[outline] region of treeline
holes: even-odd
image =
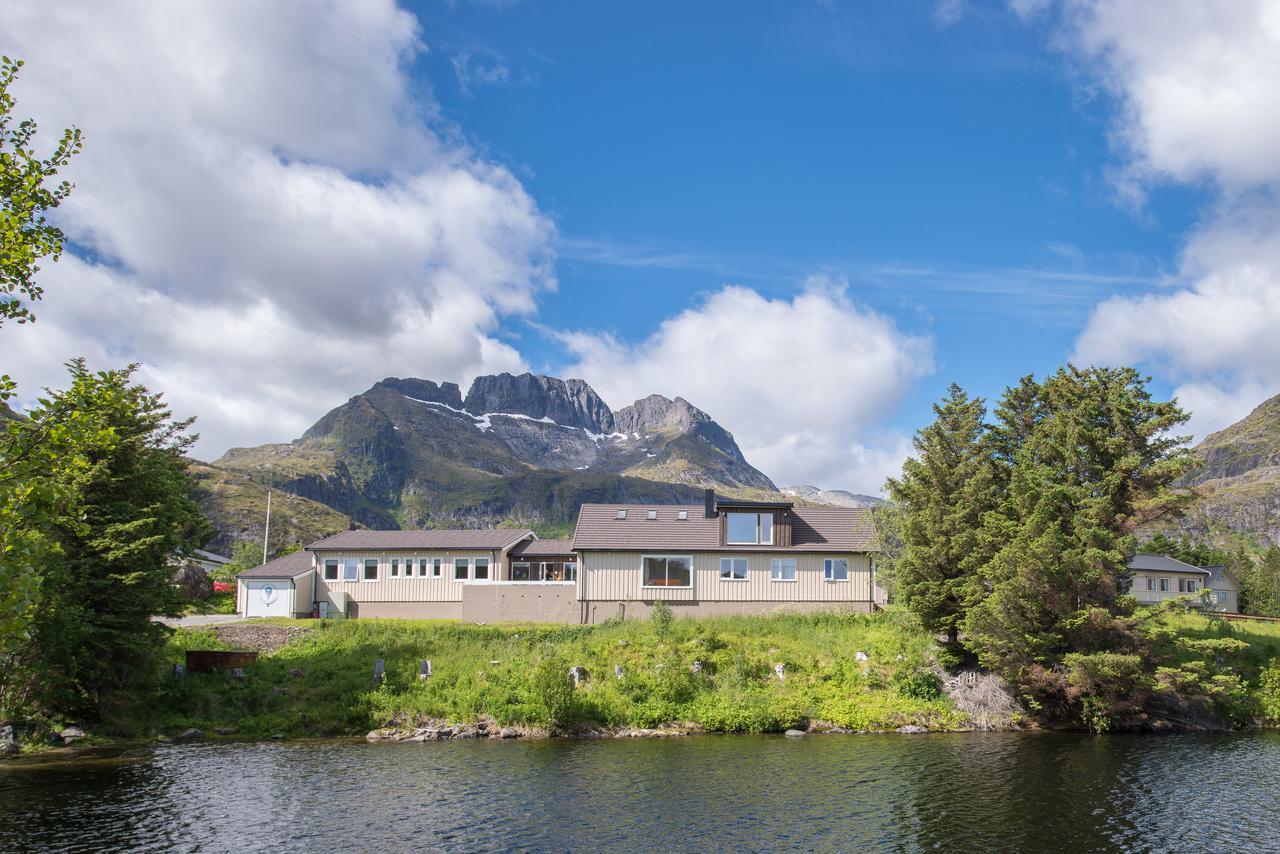
[[[900,508],[890,526],[903,545],[894,567],[896,595],[934,631],[948,635],[953,653],[1001,673],[1020,689],[1030,706],[1047,718],[1085,724],[1096,730],[1147,724],[1160,717],[1202,718],[1233,713],[1222,705],[1236,676],[1221,669],[1222,653],[1235,642],[1226,637],[1185,642],[1176,663],[1164,653],[1168,638],[1159,636],[1129,593],[1127,561],[1139,545],[1135,532],[1142,524],[1181,512],[1190,496],[1171,487],[1195,462],[1177,430],[1188,417],[1174,402],[1153,400],[1147,380],[1131,368],[1067,367],[1040,381],[1029,375],[1007,390],[992,411],[955,385],[934,409],[936,420],[915,435],[915,455],[887,486]]]

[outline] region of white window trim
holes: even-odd
[[[1170,578],[1160,578],[1158,581],[1158,592],[1172,592],[1171,587],[1172,587]]]
[[[443,579],[443,558],[437,558],[431,558],[431,578],[436,579]]]
[[[823,577],[824,583],[845,583],[851,581],[853,575],[851,561],[846,558],[825,558],[823,564]],[[845,563],[846,577],[842,579],[834,577],[834,562],[842,559]],[[828,565],[832,565],[830,575],[833,577],[828,577]]]
[[[732,576],[726,577],[723,574],[723,567],[722,565],[717,568],[717,577],[719,581],[727,582],[740,583],[748,582],[750,579],[750,562],[748,557],[744,555],[742,556],[722,556],[718,559],[722,562],[726,560],[736,561],[741,560],[747,564],[746,573],[743,578],[737,578]]]
[[[341,560],[331,559],[325,559],[321,564],[321,579],[327,582],[336,582],[341,580],[342,570],[342,564]],[[331,560],[334,562],[334,567],[335,571],[334,578],[331,579],[326,576],[327,568],[326,563]]]
[[[401,565],[403,561],[398,557],[388,559],[388,578],[401,578]]]
[[[688,555],[655,553],[653,554],[642,554],[640,558],[640,568],[642,580],[642,589],[669,590],[692,590],[696,574],[693,555]],[[645,559],[660,558],[667,560],[673,559],[684,559],[689,562],[690,572],[690,583],[684,586],[664,585],[651,585],[643,583],[644,577],[644,565]]]
[[[795,558],[770,558],[770,581],[777,583],[797,583],[799,572],[798,563]],[[789,578],[774,577],[773,570],[773,562],[776,561],[790,560],[797,565],[793,569],[797,577]]]
[[[378,559],[365,558],[360,560],[360,579],[361,583],[376,583],[380,581],[382,577],[382,561]],[[376,561],[377,565],[375,577],[371,579],[366,577],[368,561]]]
[[[363,574],[363,561],[355,558],[345,558],[340,560],[341,576],[340,580],[344,583],[356,583],[360,582]],[[348,562],[353,562],[356,564],[355,573],[355,577],[348,579],[345,574]]]
[[[453,582],[458,583],[462,583],[471,580],[472,568],[472,562],[471,558],[453,558],[450,563],[451,571],[450,577]],[[466,561],[466,576],[461,578],[457,577],[457,567],[458,561]]]
[[[470,580],[477,583],[488,583],[495,580],[495,569],[497,562],[487,557],[470,558]],[[485,578],[478,578],[475,574],[477,561],[486,561],[487,573]]]

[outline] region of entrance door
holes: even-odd
[[[288,579],[256,579],[245,581],[246,605],[246,617],[292,617],[292,590]]]

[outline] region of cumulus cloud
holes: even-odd
[[[1087,362],[1135,362],[1152,365],[1175,384],[1180,401],[1194,413],[1191,428],[1198,437],[1233,422],[1268,395],[1280,391],[1280,344],[1273,330],[1280,328],[1280,95],[1280,0],[1242,0],[1224,5],[1187,0],[1151,3],[1140,0],[1069,0],[1058,6],[1064,46],[1085,63],[1086,72],[1114,96],[1119,109],[1113,126],[1123,160],[1118,179],[1121,195],[1140,202],[1147,187],[1161,181],[1190,182],[1210,187],[1217,196],[1203,224],[1187,238],[1176,284],[1162,292],[1107,300],[1098,306],[1077,342],[1075,359]],[[1047,4],[1013,4],[1026,15],[1041,13]]]
[[[663,321],[649,337],[631,344],[606,333],[585,330],[560,336],[577,361],[566,372],[586,379],[616,408],[655,391],[671,397],[682,396],[731,429],[747,458],[782,486],[800,483],[878,493],[886,476],[896,472],[909,452],[909,442],[901,435],[876,429],[917,379],[932,369],[931,340],[903,332],[889,319],[854,302],[844,282],[815,277],[792,299],[770,299],[746,287],[726,286],[697,305]]]
[[[289,439],[325,409],[372,381],[394,372],[465,381],[477,373],[523,368],[521,356],[494,336],[505,315],[534,312],[539,291],[554,287],[551,247],[555,229],[513,175],[467,148],[458,131],[442,121],[429,94],[411,90],[406,66],[424,46],[416,19],[387,0],[334,0],[321,6],[300,2],[43,3],[36,0],[0,6],[0,51],[28,60],[17,88],[20,112],[35,116],[48,136],[71,123],[83,128],[87,146],[69,174],[78,187],[59,215],[75,246],[60,264],[46,264],[36,325],[6,331],[4,362],[26,393],[62,382],[60,361],[83,353],[98,367],[141,360],[143,380],[166,395],[179,415],[199,414],[200,454],[214,457],[229,445]]]

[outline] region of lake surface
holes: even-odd
[[[308,851],[327,850],[688,850],[792,849],[917,851],[1280,850],[1280,736],[1270,734],[1211,736],[1103,736],[1031,733],[903,736],[705,736],[680,739],[516,742],[467,741],[418,744],[372,744],[341,742],[215,743],[150,747],[64,758],[0,762],[0,851],[38,850]]]

